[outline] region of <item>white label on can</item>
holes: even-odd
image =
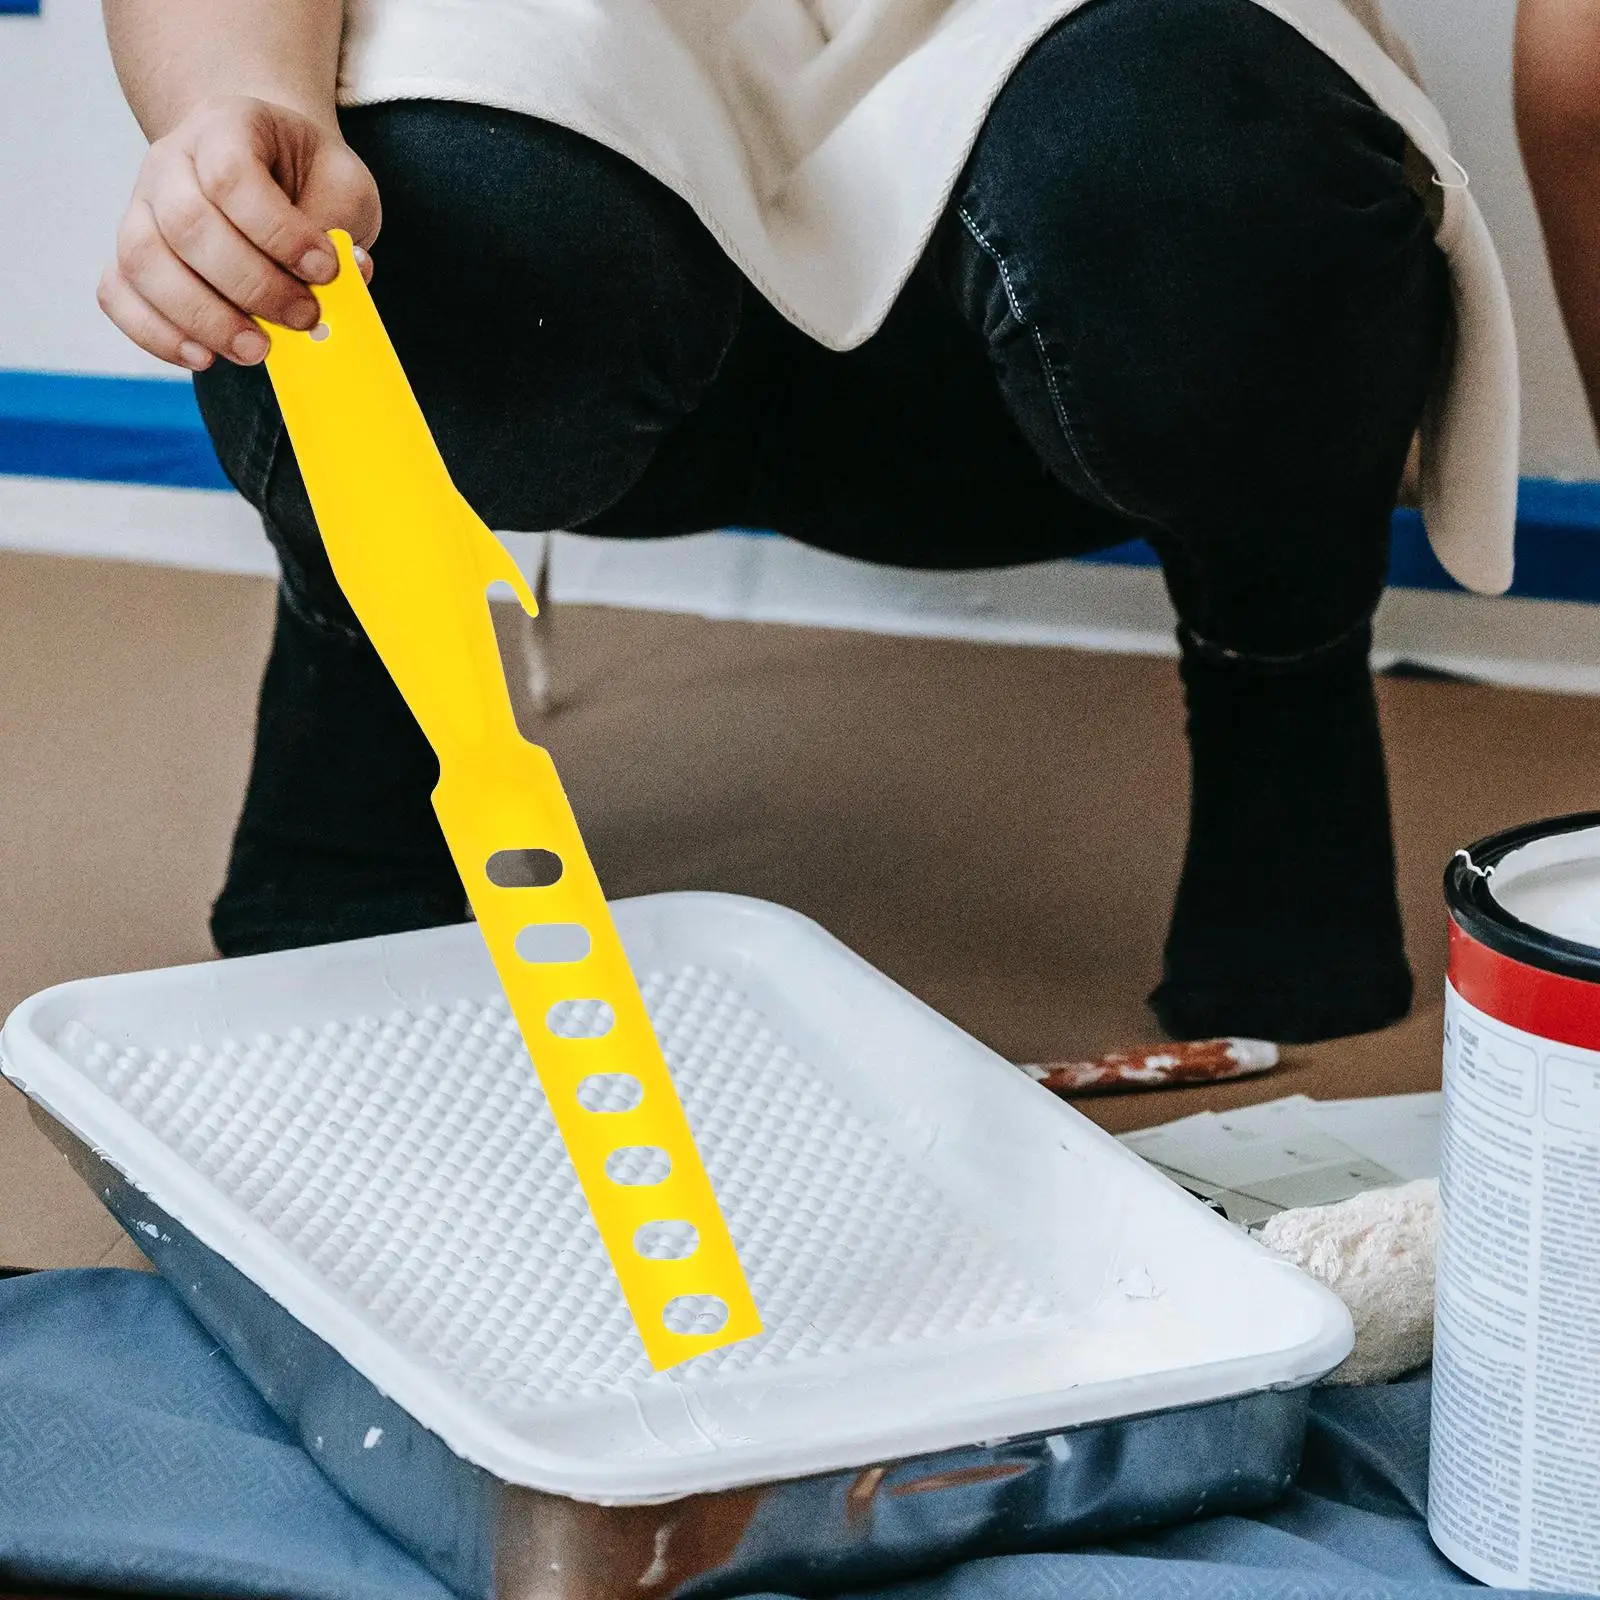
[[[1543,1039],[1490,1018],[1447,989],[1429,1522],[1443,1553],[1471,1574],[1493,1585],[1586,1593],[1600,1592],[1600,1054]]]

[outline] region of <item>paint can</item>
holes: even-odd
[[[1457,853],[1446,873],[1450,950],[1444,1037],[1444,1091],[1429,1519],[1433,1541],[1456,1566],[1493,1587],[1600,1593],[1600,811],[1507,830]]]

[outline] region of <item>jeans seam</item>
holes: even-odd
[[[312,602],[301,565],[294,555],[290,541],[281,536],[274,537],[267,507],[272,478],[288,435],[280,416],[274,426],[264,417],[260,420],[270,428],[270,442],[258,476],[260,491],[257,503],[260,516],[278,556],[281,593],[289,610],[304,625],[339,638],[352,646],[367,642],[364,633],[326,614]],[[258,423],[257,438],[252,441],[252,454],[259,448],[261,427]]]
[[[320,631],[335,635],[352,645],[359,645],[366,642],[364,634],[324,614],[299,592],[285,570],[280,585],[286,606],[301,622]]]
[[[248,478],[248,484],[237,485],[248,500],[259,507],[265,507],[267,489],[283,442],[287,435],[287,428],[276,405],[271,403],[257,409],[244,454],[241,476]]]
[[[1100,476],[1091,466],[1073,428],[1041,330],[1037,322],[1025,313],[1004,256],[987,238],[965,205],[958,205],[957,213],[967,232],[982,251],[992,260],[999,274],[1009,308],[1018,325],[1025,330],[1036,351],[1059,430],[1073,457],[1088,482],[1106,504],[1123,515],[1141,522],[1149,520],[1121,502],[1106,488]]]
[[[1269,673],[1313,666],[1359,644],[1364,644],[1363,654],[1370,650],[1370,631],[1372,618],[1369,613],[1330,638],[1301,650],[1285,654],[1277,654],[1237,650],[1204,637],[1186,623],[1179,622],[1179,638],[1196,654],[1203,658]]]

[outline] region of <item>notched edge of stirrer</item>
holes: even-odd
[[[338,273],[327,285],[308,285],[323,315],[324,338],[318,339],[316,330],[294,330],[259,318],[254,319],[271,343],[297,341],[303,350],[316,351],[331,339],[349,310],[369,320],[386,345],[388,339],[372,296],[355,260],[353,239],[347,231],[335,228],[328,231],[338,259]],[[487,601],[491,589],[502,582],[508,586],[530,619],[540,616],[540,606],[531,584],[506,546],[474,511],[451,480],[451,486],[472,523],[473,553]],[[421,407],[397,359],[394,370],[412,405],[421,413]]]

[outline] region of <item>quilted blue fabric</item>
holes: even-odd
[[[448,1600],[448,1590],[396,1547],[333,1490],[221,1351],[161,1280],[145,1274],[102,1269],[43,1273],[0,1281],[0,1577],[21,1581],[157,1592],[318,1600]],[[1302,1477],[1285,1502],[1259,1517],[1220,1517],[1088,1551],[978,1560],[892,1591],[893,1600],[1443,1600],[1469,1583],[1435,1552],[1423,1527],[1429,1389],[1426,1381],[1318,1394]]]

